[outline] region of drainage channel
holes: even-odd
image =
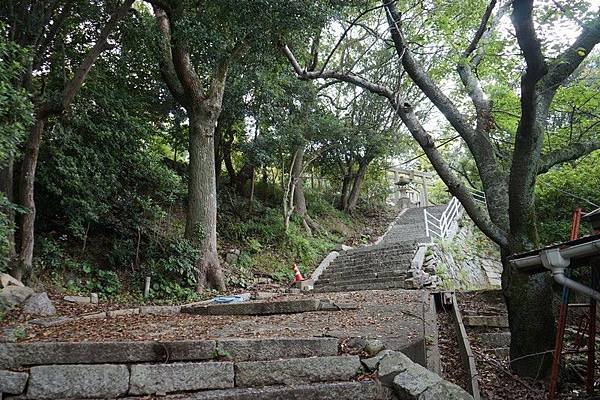
[[[475,359],[469,341],[463,321],[460,309],[454,293],[443,292],[435,293],[436,307],[438,315],[439,341],[442,371],[442,376],[446,379],[462,387],[473,395],[474,400],[480,400],[481,398],[478,380],[478,376]]]

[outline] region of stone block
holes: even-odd
[[[48,327],[60,325],[73,321],[74,321],[74,319],[69,317],[64,316],[60,316],[58,317],[40,318],[32,320],[29,321],[30,324],[38,325],[44,327]]]
[[[82,304],[89,304],[91,301],[91,297],[85,296],[66,296],[62,298],[68,302]]]
[[[227,356],[231,359],[237,361],[254,361],[321,356],[329,356],[338,354],[338,340],[335,338],[271,338],[267,339],[232,339],[220,340],[217,342],[218,352]]]
[[[91,293],[90,296],[90,300],[91,304],[98,304],[99,302],[99,297],[97,293]]]
[[[446,381],[442,381],[435,384],[423,392],[418,398],[418,400],[473,400],[473,396],[458,386]]]
[[[400,352],[387,350],[380,353],[382,355],[379,361],[378,372],[379,379],[386,384],[391,385],[396,375],[406,370],[416,364],[407,356]]]
[[[47,292],[41,293],[35,293],[25,300],[23,304],[23,312],[25,313],[42,316],[51,316],[56,314],[56,309],[51,301],[48,297]]]
[[[25,389],[27,383],[28,377],[28,373],[22,372],[17,372],[2,370],[0,370],[0,393],[17,394],[21,394]]]
[[[313,311],[317,311],[319,306],[319,300],[313,299],[302,299],[300,300],[276,301],[270,302],[266,301],[262,302],[232,303],[234,304],[216,304],[193,306],[182,307],[181,312],[197,315],[259,315],[282,314],[308,312]]]
[[[27,391],[27,397],[33,399],[61,399],[84,398],[113,398],[125,394],[129,387],[129,372],[126,365],[114,365],[105,364],[101,365],[58,365],[38,366],[30,368],[30,376]]]
[[[84,315],[79,318],[83,319],[102,319],[107,318],[107,313],[105,312],[98,312],[100,313],[96,313]]]
[[[181,306],[144,306],[139,309],[140,315],[172,315],[179,314],[181,310]]]
[[[476,335],[476,339],[482,345],[488,348],[499,348],[508,347],[510,344],[510,332],[496,332],[494,333],[480,333]]]
[[[503,316],[486,316],[473,315],[469,316],[463,316],[464,326],[470,326],[502,328],[508,328],[508,321],[507,317]]]
[[[252,297],[253,299],[258,300],[265,300],[273,298],[278,296],[280,294],[276,292],[265,292],[257,291]]]
[[[108,311],[106,316],[110,317],[127,316],[136,315],[140,313],[140,309],[138,308],[132,308],[128,309],[123,309]]]
[[[246,362],[240,362],[235,364],[236,386],[245,387],[280,385],[291,385],[301,383],[348,381],[361,371],[361,364],[358,356],[331,356],[329,357],[319,357],[279,360]]]
[[[233,363],[229,362],[205,362],[201,363],[146,364],[132,365],[131,369],[130,386],[129,393],[135,395],[149,395],[157,393],[164,393],[210,389],[232,388],[234,385],[234,372]]]
[[[213,359],[215,351],[215,342],[211,340],[201,340],[199,341],[186,341],[160,342],[155,341],[135,342],[46,342],[20,343],[0,343],[0,368],[11,368],[34,365],[63,364],[93,364],[116,363],[151,362],[178,361],[199,361]]]
[[[393,383],[394,390],[400,398],[415,399],[422,393],[434,385],[442,381],[442,378],[438,375],[417,364],[412,364],[405,370],[394,376]]]

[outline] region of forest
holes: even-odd
[[[30,285],[40,285],[63,294],[99,293],[102,298],[118,301],[163,304],[199,300],[249,287],[259,278],[286,284],[294,277],[293,263],[308,276],[328,253],[343,244],[358,245],[372,242],[398,214],[392,200],[397,187],[389,176],[393,167],[435,174],[429,189],[429,205],[444,205],[454,196],[483,236],[498,249],[503,266],[502,289],[510,320],[512,371],[524,377],[539,373],[542,354],[554,345],[556,318],[548,299],[553,290],[550,276],[520,274],[507,260],[512,255],[567,240],[574,208],[591,211],[600,207],[600,52],[600,22],[598,2],[584,0],[336,1],[224,0],[220,1],[170,0],[7,0],[0,3],[0,270]],[[474,189],[483,192],[487,203],[483,208],[472,195]],[[151,277],[150,292],[144,297],[145,277]]]

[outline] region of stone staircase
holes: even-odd
[[[410,269],[412,260],[418,244],[419,243],[431,241],[425,235],[425,224],[423,212],[423,208],[411,208],[402,213],[378,244],[348,250],[340,254],[319,277],[314,286],[314,290],[320,292],[370,290],[405,288],[415,288],[411,279],[413,275]],[[437,217],[441,216],[446,206],[427,207],[428,211]]]
[[[6,399],[70,399],[113,398],[144,399],[155,396],[165,399],[202,399],[207,400],[234,399],[391,399],[391,390],[375,380],[363,376],[365,370],[358,355],[340,354],[338,338],[271,338],[267,339],[234,339],[166,342],[89,342],[69,343],[65,342],[9,343],[0,344],[0,389]]]

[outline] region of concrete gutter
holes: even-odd
[[[573,290],[592,298],[596,300],[600,300],[600,292],[570,279],[565,276],[565,269],[571,265],[571,261],[577,259],[590,257],[596,255],[600,255],[600,239],[576,245],[561,249],[557,247],[541,250],[539,254],[511,260],[510,263],[514,265],[517,269],[524,269],[542,265],[547,269],[551,271],[556,282]]]

